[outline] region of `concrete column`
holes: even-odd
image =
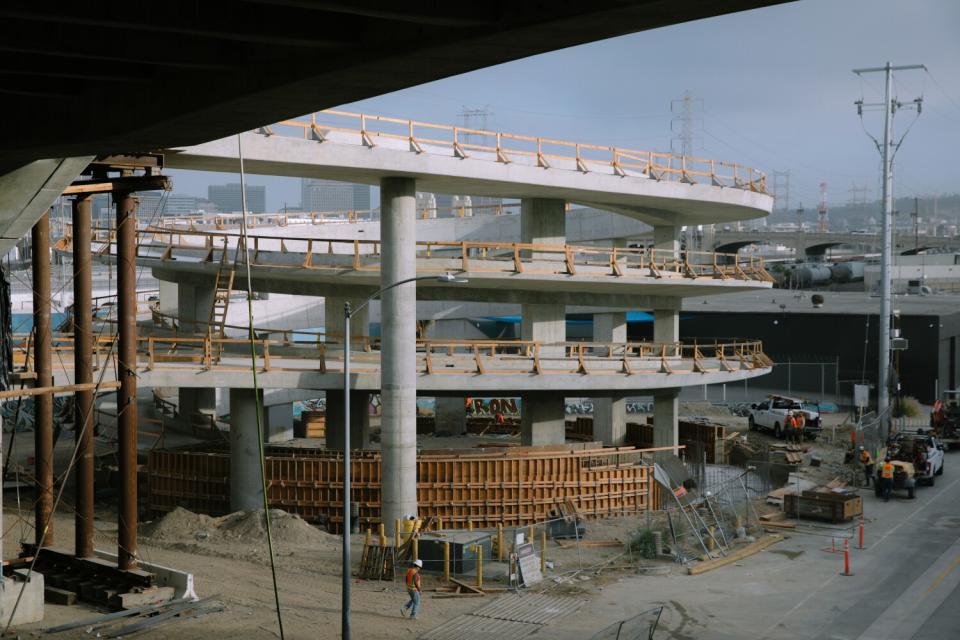
[[[179,321],[180,334],[206,334],[215,292],[213,283],[208,284],[176,283],[174,286],[177,300],[176,315]],[[180,418],[189,424],[205,421],[197,414],[216,415],[216,388],[179,388],[178,393]],[[165,289],[161,285],[161,295]],[[161,297],[161,307],[164,302]]]
[[[611,397],[593,398],[593,439],[609,446],[620,446],[624,444],[626,428],[626,395],[619,394]],[[627,339],[627,329],[626,312],[593,314],[593,341],[598,342],[626,343]]]
[[[179,304],[179,286],[177,282],[158,280],[159,288],[159,311],[163,314],[171,316],[177,316]]]
[[[368,448],[370,443],[369,393],[356,391],[351,393],[351,404],[350,408],[351,424],[351,449],[361,449]],[[343,393],[339,390],[327,391],[326,400],[326,445],[327,449],[343,450],[344,440],[343,424],[344,420],[343,403]]]
[[[466,397],[437,397],[435,407],[435,431],[441,431],[449,433],[453,435],[461,435],[466,433]]]
[[[565,443],[565,415],[564,398],[553,394],[530,393],[522,395],[521,418],[521,444],[525,446],[561,444]]]
[[[674,446],[678,444],[678,401],[679,389],[665,389],[654,392],[654,407],[653,416],[654,420],[653,435],[653,448],[659,447]],[[657,457],[663,457],[671,453],[665,451],[663,455],[658,453]]]
[[[659,251],[670,251],[675,255],[679,254],[680,246],[680,227],[669,225],[658,225],[654,227],[654,248]]]
[[[522,445],[561,444],[565,441],[564,421],[565,417],[564,399],[555,395],[526,394],[522,397],[521,418],[521,441]],[[521,201],[521,243],[565,245],[565,223],[566,209],[564,201],[556,199],[526,198]],[[566,339],[565,305],[559,304],[522,304],[521,309],[521,336],[523,340],[534,340],[546,343],[563,343]],[[541,347],[540,358],[563,357],[563,346]],[[558,254],[532,252],[532,259],[559,260]]]
[[[247,511],[263,509],[263,483],[259,458],[259,434],[257,422],[257,394],[262,408],[263,396],[262,391],[234,388],[230,390],[230,508],[234,511],[242,510]]]
[[[202,284],[184,283],[177,283],[176,291],[177,295],[177,313],[181,333],[196,333],[206,335],[215,293],[214,283]]]
[[[417,515],[416,471],[416,284],[412,282],[385,291],[381,300],[381,391],[382,407],[381,438],[382,460],[382,520],[390,531],[395,520]],[[416,276],[416,217],[415,180],[408,178],[382,178],[381,183],[381,286],[386,287]]]
[[[355,298],[327,297],[324,300],[324,312],[325,316],[324,329],[329,338],[328,342],[341,342],[344,329],[344,303],[349,300],[352,309],[357,309],[366,297]],[[351,319],[351,333],[353,337],[353,346],[355,350],[363,347],[357,340],[369,335],[369,304],[358,312],[354,312]]]
[[[283,403],[266,407],[265,440],[266,443],[286,442],[293,439],[293,403]]]

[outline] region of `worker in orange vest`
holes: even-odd
[[[860,453],[859,458],[860,463],[863,465],[865,478],[866,482],[865,486],[869,488],[871,478],[874,473],[874,462],[870,453],[866,450],[864,446],[860,446],[859,449]]]
[[[424,563],[419,559],[414,559],[412,567],[408,568],[406,575],[406,586],[409,598],[408,602],[401,608],[401,615],[405,616],[408,609],[410,613],[410,619],[416,619],[418,610],[420,605],[420,600],[422,591],[420,571]]]
[[[796,441],[796,417],[793,411],[788,411],[788,412],[785,418],[785,427],[787,439],[788,442],[792,443]]]
[[[794,418],[795,440],[797,444],[802,444],[803,438],[803,433],[805,425],[805,419],[802,412],[798,411],[794,413]]]
[[[893,486],[894,474],[894,466],[892,463],[891,458],[888,454],[881,468],[880,481],[881,494],[885,502],[889,501]]]

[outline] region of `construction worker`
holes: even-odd
[[[785,428],[787,432],[787,441],[791,443],[796,442],[796,418],[793,411],[788,411],[785,420]]]
[[[405,616],[408,609],[410,613],[410,619],[416,619],[422,592],[420,571],[424,563],[419,559],[415,559],[412,566],[406,571],[406,586],[409,598],[408,602],[401,608],[401,615]]]
[[[795,440],[797,444],[802,444],[803,440],[803,433],[805,426],[805,418],[803,413],[799,411],[795,411],[794,416]]]
[[[859,448],[859,462],[863,465],[863,469],[865,477],[865,487],[869,487],[871,478],[874,472],[874,462],[870,453],[861,445]]]
[[[501,427],[506,424],[506,420],[504,414],[499,411],[497,411],[494,416],[496,424]]]
[[[887,455],[881,469],[881,473],[880,482],[881,494],[885,502],[889,501],[893,486],[894,476],[894,466],[892,463],[891,456]]]

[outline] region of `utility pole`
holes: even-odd
[[[879,324],[879,339],[878,396],[877,413],[882,424],[890,425],[889,404],[890,377],[891,302],[892,240],[892,219],[893,215],[892,186],[893,162],[895,154],[904,140],[902,136],[896,143],[893,138],[893,118],[897,110],[905,106],[891,95],[892,78],[895,71],[926,70],[924,65],[892,66],[888,61],[884,67],[856,69],[852,71],[859,76],[871,73],[883,73],[885,78],[884,101],[879,104],[865,104],[862,99],[854,103],[862,120],[864,107],[881,107],[884,113],[884,129],[882,147],[876,139],[871,136],[882,158],[882,247],[881,270],[881,300]],[[918,118],[922,108],[922,97],[913,100]]]

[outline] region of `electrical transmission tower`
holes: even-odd
[[[671,141],[671,152],[686,156],[693,155],[695,148],[702,145],[702,138],[699,134],[703,127],[702,118],[696,116],[703,113],[703,101],[697,98],[689,91],[685,91],[682,97],[671,101],[671,112],[673,116],[671,120],[671,131],[674,135]]]
[[[819,186],[820,188],[820,200],[818,208],[818,231],[821,233],[825,233],[829,231],[828,207],[827,202],[827,192],[828,182],[821,182]]]
[[[865,103],[862,98],[854,103],[862,122],[864,110],[881,110],[884,114],[884,127],[882,143],[863,126],[864,130],[875,144],[882,158],[882,226],[881,299],[879,337],[878,398],[877,414],[883,424],[890,425],[889,398],[891,378],[889,374],[891,350],[891,310],[892,233],[893,203],[892,197],[893,181],[893,160],[908,131],[909,126],[899,140],[895,140],[893,128],[894,115],[901,109],[915,109],[917,119],[922,111],[922,96],[905,104],[892,95],[893,72],[897,71],[926,70],[924,65],[891,66],[888,61],[884,67],[857,69],[852,71],[859,76],[874,73],[883,73],[885,79],[884,100],[879,103]]]
[[[790,170],[780,171],[775,170],[771,172],[772,182],[772,194],[774,198],[774,208],[781,211],[790,211]]]

